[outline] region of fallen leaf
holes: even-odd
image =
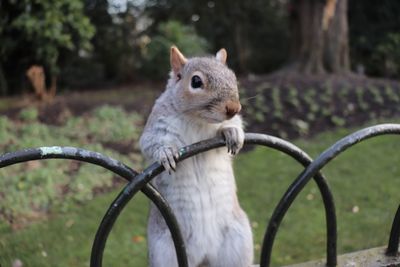
[[[135,243],[140,243],[144,241],[144,237],[139,235],[138,236],[134,236],[132,237],[132,241]]]

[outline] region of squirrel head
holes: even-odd
[[[217,52],[215,57],[196,57],[188,59],[173,45],[170,52],[170,61],[172,70],[170,74],[170,79],[168,83],[168,88],[171,88],[174,95],[175,106],[179,112],[192,115],[205,120],[211,123],[218,123],[230,119],[241,110],[241,105],[239,101],[239,96],[236,76],[233,71],[228,68],[226,64],[227,54],[226,50],[222,48]]]

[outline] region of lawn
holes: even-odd
[[[383,245],[387,242],[391,222],[400,200],[398,192],[400,180],[396,179],[400,174],[399,155],[400,143],[396,136],[384,136],[364,142],[347,151],[322,170],[332,187],[337,207],[339,253]],[[0,222],[0,263],[4,266],[9,266],[13,260],[20,259],[27,266],[89,266],[90,249],[96,229],[109,204],[119,191],[114,191],[98,196],[82,205],[74,205],[67,210],[54,210],[48,218],[40,220],[20,230],[14,231],[6,224]],[[235,166],[240,199],[251,220],[254,231],[256,256],[258,257],[265,228],[273,209],[288,186],[301,170],[300,165],[284,154],[260,147],[249,152],[240,154],[235,161]],[[273,266],[300,262],[325,257],[325,228],[322,202],[315,185],[311,182],[299,196],[285,218],[278,233],[273,253]],[[145,231],[148,203],[144,197],[140,196],[132,201],[119,218],[107,244],[104,260],[104,266],[146,266],[146,244]],[[297,139],[294,143],[315,157],[334,142],[352,131],[342,129],[317,135],[311,139]]]

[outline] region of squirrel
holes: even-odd
[[[146,159],[159,162],[167,170],[151,181],[169,203],[178,221],[184,239],[190,267],[250,267],[253,260],[253,237],[248,217],[239,205],[231,159],[243,147],[244,135],[241,116],[237,113],[241,110],[236,75],[226,66],[227,52],[223,48],[217,52],[216,56],[187,58],[173,45],[170,50],[170,63],[172,68],[166,89],[156,101],[149,116],[140,140],[140,148]],[[175,249],[170,233],[162,216],[156,207],[152,204],[149,213],[147,233],[148,237],[149,263],[151,267],[178,267]],[[226,142],[226,147],[211,150],[184,160],[177,165],[176,160],[179,154],[179,148],[218,135],[223,136]]]

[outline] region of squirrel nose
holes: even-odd
[[[228,118],[232,118],[235,115],[240,112],[241,108],[241,105],[239,101],[233,102],[235,101],[228,101],[226,104],[226,114]]]

